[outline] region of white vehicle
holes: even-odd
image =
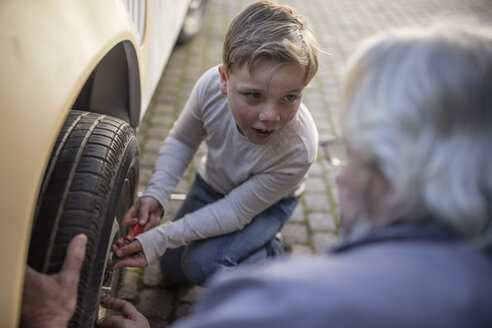
[[[27,263],[39,271],[47,273],[57,272],[63,262],[66,246],[74,235],[83,231],[89,238],[80,281],[77,309],[70,323],[70,327],[92,327],[98,313],[98,304],[102,289],[112,295],[118,282],[118,275],[111,275],[107,267],[110,245],[126,233],[120,223],[123,215],[132,202],[138,178],[138,146],[135,133],[177,39],[186,40],[198,31],[206,0],[1,0],[0,5],[0,60],[1,123],[0,135],[2,155],[0,175],[0,211],[2,218],[0,241],[2,271],[0,282],[0,327],[19,327],[24,271]]]

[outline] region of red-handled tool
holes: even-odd
[[[129,233],[124,238],[124,244],[125,246],[131,243],[138,234],[141,233],[145,225],[148,221],[150,218],[151,214],[149,211],[147,222],[143,225],[141,225],[138,223],[131,227]]]

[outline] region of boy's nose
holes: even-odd
[[[260,121],[267,122],[276,122],[280,121],[280,117],[279,112],[275,107],[275,106],[270,105],[266,105],[259,115],[259,117]]]

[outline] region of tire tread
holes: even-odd
[[[29,252],[28,264],[38,271],[49,274],[58,272],[62,266],[68,242],[77,234],[83,232],[88,238],[85,258],[79,282],[78,306],[69,326],[78,326],[91,309],[87,301],[87,290],[91,283],[92,269],[100,242],[99,240],[115,180],[123,158],[131,147],[138,155],[138,145],[133,131],[129,125],[121,120],[103,115],[73,110],[69,113],[55,144],[40,192]]]

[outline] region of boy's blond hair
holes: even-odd
[[[246,64],[250,72],[255,63],[262,59],[272,59],[282,63],[292,63],[302,68],[305,72],[304,81],[306,86],[318,71],[318,46],[308,23],[294,8],[269,1],[263,0],[252,3],[248,6],[234,18],[228,29],[223,46],[222,60],[226,74],[230,74],[237,68]]]

